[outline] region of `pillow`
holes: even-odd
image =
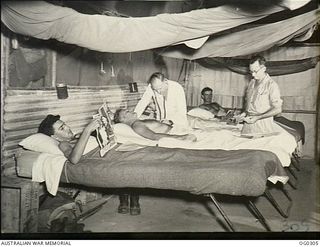
[[[51,154],[64,155],[62,151],[60,150],[59,146],[59,142],[53,138],[41,133],[37,133],[30,136],[26,138],[19,143],[19,145],[28,150],[34,151],[36,152],[47,153]],[[88,153],[94,149],[99,146],[99,145],[95,137],[91,136],[90,136],[88,140],[87,144],[84,150],[83,155],[84,155]]]
[[[190,116],[196,117],[199,118],[206,120],[210,120],[214,119],[214,117],[215,115],[209,111],[198,107],[196,108],[195,108],[187,112],[189,113],[186,113]]]
[[[33,151],[46,153],[53,154],[64,155],[62,151],[58,148],[59,142],[53,138],[41,133],[36,133],[26,138],[19,143],[19,145],[26,149]]]
[[[129,126],[125,124],[121,123],[118,123],[113,126],[116,139],[118,143],[131,143],[149,146],[156,146],[158,143],[158,141],[151,140],[143,137],[138,134]]]

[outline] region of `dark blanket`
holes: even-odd
[[[101,158],[96,150],[83,157],[83,159],[76,165],[67,162],[60,181],[96,187],[119,188],[131,187],[140,188],[147,188],[166,189],[187,191],[195,194],[214,193],[234,195],[259,196],[264,193],[266,186],[267,178],[272,175],[287,176],[278,159],[272,152],[252,150],[237,150],[233,151],[217,150],[197,150],[169,149],[157,147],[146,147],[138,150],[122,152],[114,149],[108,152],[105,156]]]
[[[278,116],[280,117],[274,117],[274,120],[279,123],[283,125],[280,125],[286,129],[284,130],[286,130],[295,137],[297,141],[298,141],[302,140],[302,144],[304,144],[305,140],[305,127],[303,123],[299,121],[296,121],[290,120],[282,116]],[[284,127],[287,126],[288,128]]]

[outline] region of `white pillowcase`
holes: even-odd
[[[126,143],[131,143],[149,146],[156,146],[158,143],[158,141],[151,140],[143,137],[138,134],[129,126],[123,123],[118,123],[113,126],[115,136],[118,143],[123,143],[128,144]]]
[[[19,145],[26,149],[33,151],[52,154],[64,155],[62,151],[59,148],[59,142],[53,138],[41,133],[36,133],[26,138],[19,143]]]
[[[19,145],[28,150],[34,151],[36,152],[47,153],[51,154],[64,155],[62,151],[60,150],[59,146],[59,142],[53,138],[41,133],[36,133],[26,138],[19,143]],[[87,144],[83,153],[83,155],[86,154],[92,150],[99,146],[99,145],[95,137],[91,136],[90,136],[88,140]]]
[[[196,117],[199,118],[206,120],[210,120],[214,119],[215,115],[209,111],[201,108],[200,107],[196,107],[198,108],[195,108],[187,112],[189,113],[186,113],[190,116]]]

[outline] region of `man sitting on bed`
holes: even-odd
[[[127,109],[118,109],[114,115],[114,123],[123,123],[128,125],[139,135],[151,140],[158,140],[164,137],[169,137],[178,139],[183,140],[196,141],[196,137],[192,134],[178,135],[169,134],[169,132],[172,128],[172,125],[165,124],[153,119],[149,119],[139,120],[136,113]]]
[[[226,110],[220,105],[216,102],[212,102],[213,96],[213,91],[211,88],[207,87],[206,87],[202,89],[201,93],[201,97],[203,101],[203,104],[202,104],[198,107],[201,108],[211,112],[212,113],[216,116],[218,117],[225,116],[226,114]]]
[[[74,134],[68,125],[67,125],[60,119],[60,115],[53,115],[49,114],[39,125],[38,132],[49,136],[59,141],[59,147],[60,149],[68,159],[68,160],[74,164],[77,164],[80,160],[82,156],[88,141],[91,133],[99,127],[101,123],[99,119],[94,119],[86,126],[81,134]]]

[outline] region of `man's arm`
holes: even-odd
[[[146,89],[146,90],[142,96],[142,97],[137,104],[134,110],[137,114],[138,119],[141,115],[142,115],[146,108],[149,104],[153,94],[153,92],[150,85],[148,85]]]
[[[162,121],[160,122],[153,119],[144,119],[146,120],[142,120],[146,127],[147,127],[151,130],[156,133],[167,133],[172,129],[172,125],[162,122]]]
[[[250,124],[254,123],[259,120],[266,118],[272,117],[282,112],[282,108],[278,106],[274,106],[269,110],[265,112],[265,113],[254,116],[248,116],[244,118],[244,121]]]
[[[82,133],[79,139],[72,149],[71,150],[71,145],[64,142],[63,142],[58,146],[69,160],[71,162],[76,165],[80,160],[85,148],[91,133],[92,132],[99,127],[100,123],[100,119],[95,119],[90,123],[88,124]]]
[[[214,114],[215,113],[211,111],[213,111],[212,107],[211,107],[208,105],[201,104],[200,106],[199,104],[199,108],[209,111]]]
[[[215,102],[212,103],[207,105],[205,105],[203,104],[198,107],[206,110],[209,111],[215,115],[219,116],[223,116],[226,115],[226,112],[224,108],[217,103]]]
[[[193,135],[188,135],[190,134],[184,135],[173,135],[162,133],[157,133],[148,128],[142,121],[137,120],[132,126],[132,129],[138,134],[148,139],[153,140],[158,140],[162,138],[167,137],[175,138],[181,140],[187,140],[196,141],[196,137]]]

